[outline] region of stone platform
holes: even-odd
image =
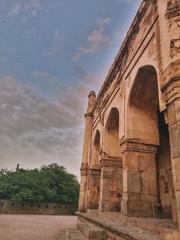
[[[177,228],[170,219],[160,219],[144,218],[140,218],[126,217],[119,213],[112,213],[107,212],[103,213],[94,212],[90,213],[77,213],[78,217],[78,229],[83,235],[85,240],[180,240],[180,233]]]

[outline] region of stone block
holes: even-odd
[[[155,196],[157,196],[157,183],[156,178],[154,178],[150,180],[149,183],[149,194]]]
[[[163,231],[162,229],[161,236],[161,240],[179,240],[180,238],[180,231],[179,231],[176,229],[164,229]]]
[[[128,175],[128,170],[127,169],[123,169],[123,191],[125,194],[128,190],[128,177],[127,179]]]
[[[171,103],[168,108],[168,119],[170,124],[175,124],[176,122],[176,115],[174,103]]]
[[[127,214],[128,216],[141,217],[153,217],[153,215],[152,204],[148,202],[142,201],[128,201],[127,204]]]
[[[177,206],[176,201],[177,200],[173,199],[171,201],[171,206],[172,212],[173,222],[176,223],[177,223]]]
[[[96,240],[94,239],[99,240],[107,240],[108,239],[107,236],[106,232],[102,230],[97,231],[99,230],[93,230],[95,231],[91,230],[89,233],[88,240]]]
[[[105,177],[107,179],[111,179],[112,175],[112,169],[108,169],[110,170],[106,169],[106,171],[104,168],[102,171],[102,176],[105,180]]]
[[[180,121],[180,100],[176,100],[175,105],[176,118],[177,122]]]
[[[128,184],[128,192],[133,193],[141,193],[141,183],[140,174],[138,170],[128,170],[128,174],[127,172],[128,176],[127,175],[128,180],[127,178]]]
[[[174,187],[175,191],[180,191],[180,173],[179,175],[180,171],[180,157],[178,158],[172,159],[172,163],[174,178]]]
[[[170,128],[170,132],[171,146],[171,153],[173,158],[180,158],[180,123],[176,124],[175,126],[171,126]]]
[[[128,169],[133,169],[137,170],[139,166],[138,157],[138,153],[134,152],[129,152],[127,153],[126,153],[124,161],[124,167]]]
[[[139,170],[142,171],[146,171],[148,169],[150,162],[149,154],[147,153],[139,153]]]

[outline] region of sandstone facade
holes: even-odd
[[[95,91],[89,94],[88,108],[85,117],[85,129],[83,155],[81,169],[81,184],[79,206],[79,212],[86,212],[96,210],[100,212],[112,211],[119,212],[126,216],[153,218],[172,218],[180,229],[180,0],[143,0],[140,7],[99,93],[96,98]]]

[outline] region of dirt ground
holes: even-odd
[[[74,216],[54,216],[32,215],[0,215],[0,240],[60,240],[64,240],[65,238],[65,229],[71,227],[75,227],[77,218]]]

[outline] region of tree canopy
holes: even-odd
[[[45,165],[38,169],[26,169],[18,168],[14,171],[5,169],[0,169],[0,199],[17,201],[18,202],[23,202],[40,203],[44,202],[53,203],[66,204],[68,203],[77,205],[79,194],[79,184],[75,175],[68,173],[64,167],[55,163],[45,166]]]

